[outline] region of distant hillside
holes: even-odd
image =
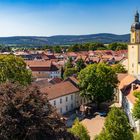
[[[101,42],[106,44],[114,42],[129,42],[130,35],[128,34],[122,35],[118,35],[105,33],[101,33],[101,34],[81,35],[62,35],[47,37],[29,36],[5,37],[0,37],[0,44],[11,45],[46,45],[44,44],[53,45],[68,45],[78,43],[95,42]]]

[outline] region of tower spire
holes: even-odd
[[[137,9],[136,11],[135,18],[135,22],[139,22],[139,13]]]

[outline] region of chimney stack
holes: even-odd
[[[137,88],[136,84],[134,83],[132,83],[131,88],[132,91],[136,90]]]

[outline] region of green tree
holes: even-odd
[[[98,105],[103,102],[108,100],[113,99],[114,91],[114,90],[117,86],[118,81],[116,73],[113,71],[111,67],[106,64],[102,63],[98,63],[100,64],[93,64],[88,66],[82,70],[80,72],[78,76],[80,89],[81,89],[81,95],[86,97],[92,101],[92,102],[96,102],[97,104]]]
[[[80,45],[78,44],[76,44],[68,48],[68,51],[71,52],[76,52],[80,51]]]
[[[83,68],[87,67],[86,66],[82,58],[81,58],[77,60],[76,64],[76,68],[79,73]]]
[[[105,133],[103,129],[102,132],[98,135],[95,136],[94,140],[110,140],[112,139],[108,139],[108,137],[106,133]]]
[[[53,47],[54,52],[57,53],[61,53],[62,51],[61,47],[60,46],[57,46]]]
[[[126,73],[127,72],[123,65],[121,64],[116,64],[111,68],[117,73]]]
[[[127,44],[123,43],[125,44],[120,44],[122,45],[117,46],[116,51],[123,50],[127,50],[128,47]]]
[[[76,119],[74,123],[74,124],[70,130],[71,133],[80,138],[80,140],[90,140],[90,137],[86,128],[80,123],[78,119]]]
[[[1,83],[9,81],[14,82],[19,82],[21,84],[26,85],[30,83],[31,83],[31,73],[30,71],[26,69],[26,65],[24,61],[22,61],[24,60],[20,58],[12,55],[0,55],[0,82]]]
[[[61,140],[59,139],[68,140],[74,140],[76,139],[74,135],[67,131],[67,129],[64,123],[61,119],[59,114],[57,114],[56,109],[51,106],[47,98],[47,95],[41,93],[37,87],[31,85],[26,87],[19,85],[9,83],[7,84],[1,84],[0,87],[0,118],[0,139],[3,140]]]
[[[95,50],[99,50],[97,49],[103,50],[107,49],[105,45],[99,42],[91,42],[91,43],[77,44],[75,44],[69,47],[68,50],[70,52],[77,52],[82,51]]]
[[[135,104],[134,105],[133,111],[133,115],[136,120],[140,119],[140,92],[136,91],[133,93],[134,95],[137,99]]]
[[[120,43],[114,42],[116,43],[109,44],[108,47],[109,50],[115,50],[113,51],[118,50],[126,50],[127,48],[127,44],[125,43]]]
[[[131,127],[130,126],[127,118],[125,114],[121,109],[114,107],[113,107],[109,113],[106,119],[105,123],[105,127],[104,129],[99,136],[97,136],[96,140],[133,140],[133,135],[131,131]]]
[[[95,43],[93,43],[93,45],[95,49],[93,50],[98,50],[100,47],[100,51],[102,48],[104,50],[106,48],[103,43],[97,42]]]
[[[140,140],[140,133],[134,133],[134,140]]]
[[[70,57],[65,65],[65,69],[69,68],[73,68],[72,59],[71,57]]]
[[[75,68],[67,68],[66,70],[65,68],[64,75],[64,79],[68,78],[68,77],[72,76],[72,75],[77,73],[77,69]]]

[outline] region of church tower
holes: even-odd
[[[135,76],[139,79],[140,79],[140,28],[139,15],[138,11],[136,11],[135,18],[134,17],[134,22],[131,27],[131,31],[130,44],[128,46],[128,73]]]

